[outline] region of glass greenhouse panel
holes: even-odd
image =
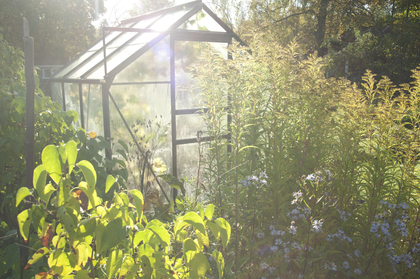
[[[103,49],[103,40],[98,40],[98,41],[94,43],[91,47],[84,52],[77,58],[58,72],[56,76],[53,77],[57,78],[61,78],[65,76],[71,71],[80,65],[87,62],[92,55],[93,55],[99,50]],[[120,34],[116,32],[112,32],[105,35],[105,42],[109,42],[115,39],[115,38]],[[118,27],[132,27],[130,26],[134,24],[132,23],[128,23],[130,24],[123,24]],[[71,78],[75,77],[72,74],[70,78]],[[103,55],[103,52],[100,53]]]
[[[63,107],[63,101],[62,88],[62,84],[57,82],[51,82],[51,98],[52,100],[60,103],[61,107]]]
[[[199,108],[199,94],[201,91],[198,84],[193,78],[189,68],[195,64],[199,58],[200,54],[206,49],[210,48],[214,51],[218,52],[225,59],[227,59],[227,44],[225,43],[190,42],[176,42],[175,47],[175,63],[176,95],[176,109],[184,109]]]
[[[204,163],[205,153],[204,143],[201,143],[201,151],[199,152],[199,143],[193,143],[191,144],[179,145],[177,148],[178,163],[177,166],[178,177],[182,178],[184,175],[189,183],[185,183],[186,192],[189,197],[193,197],[195,195],[196,181],[198,172],[199,154],[201,153],[202,157],[201,166],[201,173],[204,167]],[[199,187],[203,187],[200,184]]]
[[[131,155],[130,160],[126,162],[129,172],[133,177],[130,183],[130,187],[134,187],[139,178],[139,172],[138,167],[142,162],[143,154],[147,151],[151,152],[148,158],[152,161],[159,156],[170,171],[171,166],[171,140],[169,128],[170,128],[170,84],[150,84],[148,85],[115,85],[111,87],[111,94],[116,102],[118,107],[140,146],[141,152],[137,147],[113,103],[110,104],[111,126],[111,135],[115,143],[122,140],[129,145]]]
[[[82,86],[83,103],[84,117],[84,127],[87,132],[94,132],[100,135],[104,134],[103,120],[103,116],[102,95],[101,85],[93,84],[95,85],[86,84]]]
[[[154,39],[159,36],[160,33],[154,32],[152,33],[146,33],[136,34],[135,38],[127,44],[125,44],[122,48],[118,48],[118,50],[107,63],[107,68],[108,72],[112,71],[116,67],[123,61],[127,59],[132,55],[148,44]],[[181,10],[173,13],[164,15],[148,27],[154,30],[160,31],[164,31],[168,29],[191,10],[191,8],[189,9]],[[95,78],[100,75],[95,73],[91,75],[90,74],[89,78]]]
[[[206,128],[206,127],[205,123],[204,123],[201,115],[197,114],[193,114],[189,115],[177,115],[176,120],[177,121],[176,126],[177,124],[176,137],[178,139],[182,139],[195,138],[197,137],[197,133],[198,131],[205,132]],[[207,135],[205,135],[200,136],[203,137]]]
[[[80,109],[79,88],[79,84],[75,83],[65,83],[64,86],[65,96],[66,110],[73,110],[77,112],[79,116],[79,117],[76,123],[75,122],[76,127],[81,127],[81,119],[80,115],[81,115]]]
[[[137,59],[131,64],[117,75],[114,80],[114,83],[131,82],[142,82],[165,81],[170,81],[170,58],[172,54],[170,47],[168,38],[165,38],[155,46]]]

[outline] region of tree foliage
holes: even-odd
[[[34,37],[35,42],[35,62],[38,63],[64,63],[78,52],[82,50],[90,44],[95,37],[96,32],[92,22],[97,16],[95,9],[95,0],[18,0],[14,1],[4,0],[0,0],[0,25],[3,29],[4,38],[15,48],[23,49],[23,24],[22,17],[24,17],[29,21],[30,36]],[[100,13],[104,11],[103,0],[100,0]]]

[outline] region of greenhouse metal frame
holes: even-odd
[[[103,135],[107,140],[111,140],[110,105],[111,100],[129,133],[139,149],[139,145],[131,129],[110,90],[113,85],[154,85],[165,84],[170,86],[170,120],[172,140],[171,144],[172,152],[172,175],[178,177],[177,147],[184,144],[197,143],[197,137],[177,139],[177,116],[196,114],[201,109],[195,108],[176,108],[175,50],[175,43],[179,41],[194,42],[222,43],[230,44],[233,38],[242,44],[242,40],[200,0],[146,14],[123,21],[118,27],[103,27],[103,37],[97,41],[53,75],[50,79],[51,84],[55,84],[55,90],[51,90],[52,98],[60,102],[66,111],[66,97],[68,97],[65,84],[78,84],[78,89],[79,115],[81,127],[86,129],[89,106],[85,110],[82,89],[82,85],[89,85],[89,93],[91,85],[99,86],[102,101],[103,127]],[[134,81],[115,81],[115,77],[135,61],[165,39],[169,41],[169,49],[172,53],[169,60],[170,75],[168,80]],[[218,25],[216,31],[202,30],[196,30],[178,29],[184,24],[200,12],[205,13],[208,18]],[[109,160],[112,156],[111,151],[107,150],[106,155]],[[202,137],[202,141],[209,140],[209,137]],[[177,196],[175,188],[172,195]]]

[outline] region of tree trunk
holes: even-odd
[[[320,0],[320,4],[318,13],[316,14],[317,22],[317,28],[315,32],[316,47],[318,52],[318,55],[321,56],[325,55],[327,50],[326,49],[326,48],[321,47],[324,41],[326,29],[326,25],[327,9],[329,4],[331,0]]]

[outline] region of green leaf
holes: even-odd
[[[65,148],[67,152],[67,156],[69,171],[69,175],[72,171],[75,163],[76,163],[78,151],[77,150],[77,143],[74,141],[70,141],[66,143]]]
[[[57,250],[51,254],[48,259],[48,263],[50,268],[56,273],[62,276],[64,276],[68,275],[73,271],[73,267],[72,267],[70,262],[69,255],[62,250]]]
[[[175,223],[174,230],[175,236],[189,224],[193,226],[195,230],[196,229],[199,230],[202,234],[207,235],[206,232],[203,220],[202,219],[197,213],[193,212],[189,212],[183,216],[179,217]]]
[[[106,181],[105,193],[108,193],[109,189],[113,186],[115,182],[115,178],[111,175],[108,175]]]
[[[51,251],[48,248],[44,247],[39,249],[38,249],[29,260],[25,267],[25,269],[27,269],[29,268],[40,259],[45,255],[49,253]]]
[[[126,256],[122,265],[121,268],[119,275],[119,278],[127,278],[126,274],[135,275],[139,268],[139,266],[135,264],[135,263],[134,259],[130,256]]]
[[[47,145],[49,146],[45,147],[42,153],[42,162],[45,167],[46,170],[55,183],[58,184],[62,176],[62,166],[60,160],[58,151],[56,146],[52,145]]]
[[[225,249],[228,243],[230,239],[231,233],[231,227],[229,223],[224,219],[222,218],[218,218],[215,222],[219,227],[221,229],[219,229],[222,240],[222,244]]]
[[[17,217],[20,232],[25,241],[26,243],[27,241],[29,236],[29,232],[31,221],[31,210],[29,209],[22,211]]]
[[[159,239],[162,244],[163,247],[169,246],[170,242],[170,235],[164,227],[151,226],[149,227],[148,225],[147,229],[154,233]]]
[[[16,207],[20,204],[22,200],[26,198],[26,197],[31,195],[31,194],[28,188],[26,187],[20,187],[16,195]]]
[[[94,208],[101,203],[101,199],[97,196],[97,193],[95,189],[89,188],[88,183],[87,183],[83,181],[79,183],[79,188],[85,193],[89,200],[89,204],[88,209],[89,210],[92,208]]]
[[[205,278],[205,276],[207,272],[211,268],[206,256],[204,254],[198,253],[200,254],[196,254],[191,262],[191,265],[190,278]]]
[[[106,278],[111,279],[113,278],[113,277],[120,268],[122,263],[122,261],[124,254],[122,250],[117,249],[117,250],[112,251],[110,255],[108,256],[106,264],[106,269],[108,277]]]
[[[136,205],[137,214],[139,222],[140,222],[142,218],[141,217],[143,213],[143,207],[144,201],[142,193],[139,190],[135,189],[133,190],[131,190],[130,193],[132,196],[134,201],[135,207]]]
[[[96,172],[92,164],[89,162],[85,160],[78,162],[76,165],[81,169],[83,173],[85,178],[88,185],[89,191],[91,191],[93,194],[93,191],[96,185],[97,177]]]
[[[76,251],[77,264],[80,268],[84,268],[88,260],[89,255],[89,251],[88,244],[87,244],[84,242],[80,242],[76,247],[75,249]]]
[[[43,165],[39,165],[39,166],[35,168],[34,173],[33,180],[33,184],[37,192],[39,197],[47,204],[51,195],[55,190],[55,189],[51,184],[45,185],[46,183],[47,172],[45,166]]]
[[[213,214],[214,214],[214,210],[215,206],[212,204],[210,204],[206,207],[205,212],[205,216],[208,220],[212,220]]]
[[[74,232],[74,230],[76,227],[73,219],[75,219],[70,215],[74,215],[72,213],[73,210],[71,208],[63,207],[65,206],[61,206],[58,208],[59,216],[60,220],[63,225],[64,223],[64,226],[70,237],[72,237]]]
[[[219,251],[215,250],[214,252],[213,250],[212,256],[215,260],[217,265],[219,275],[219,279],[223,278],[223,271],[225,266],[224,261],[224,259],[222,253]]]
[[[195,243],[191,238],[186,238],[183,244],[183,249],[184,259],[186,263],[190,263],[190,262],[194,257],[198,251],[198,248]]]
[[[117,245],[126,238],[129,229],[124,226],[121,218],[117,218],[108,223],[108,224],[105,228],[105,230],[102,239],[102,249],[98,252],[100,253],[107,250],[111,249]]]
[[[213,222],[208,220],[206,220],[206,226],[209,227],[212,233],[216,239],[217,240],[221,239],[220,238],[220,233],[219,226]]]
[[[117,142],[120,143],[123,147],[128,154],[128,147],[126,143],[124,141],[120,140]]]
[[[65,165],[67,161],[67,155],[66,148],[63,146],[59,146],[58,149],[59,156],[60,160],[61,166],[65,166]]]
[[[183,181],[180,180],[176,177],[170,174],[163,174],[157,176],[162,179],[167,183],[173,188],[180,190],[181,190],[183,196],[184,195],[185,197],[185,189]]]

